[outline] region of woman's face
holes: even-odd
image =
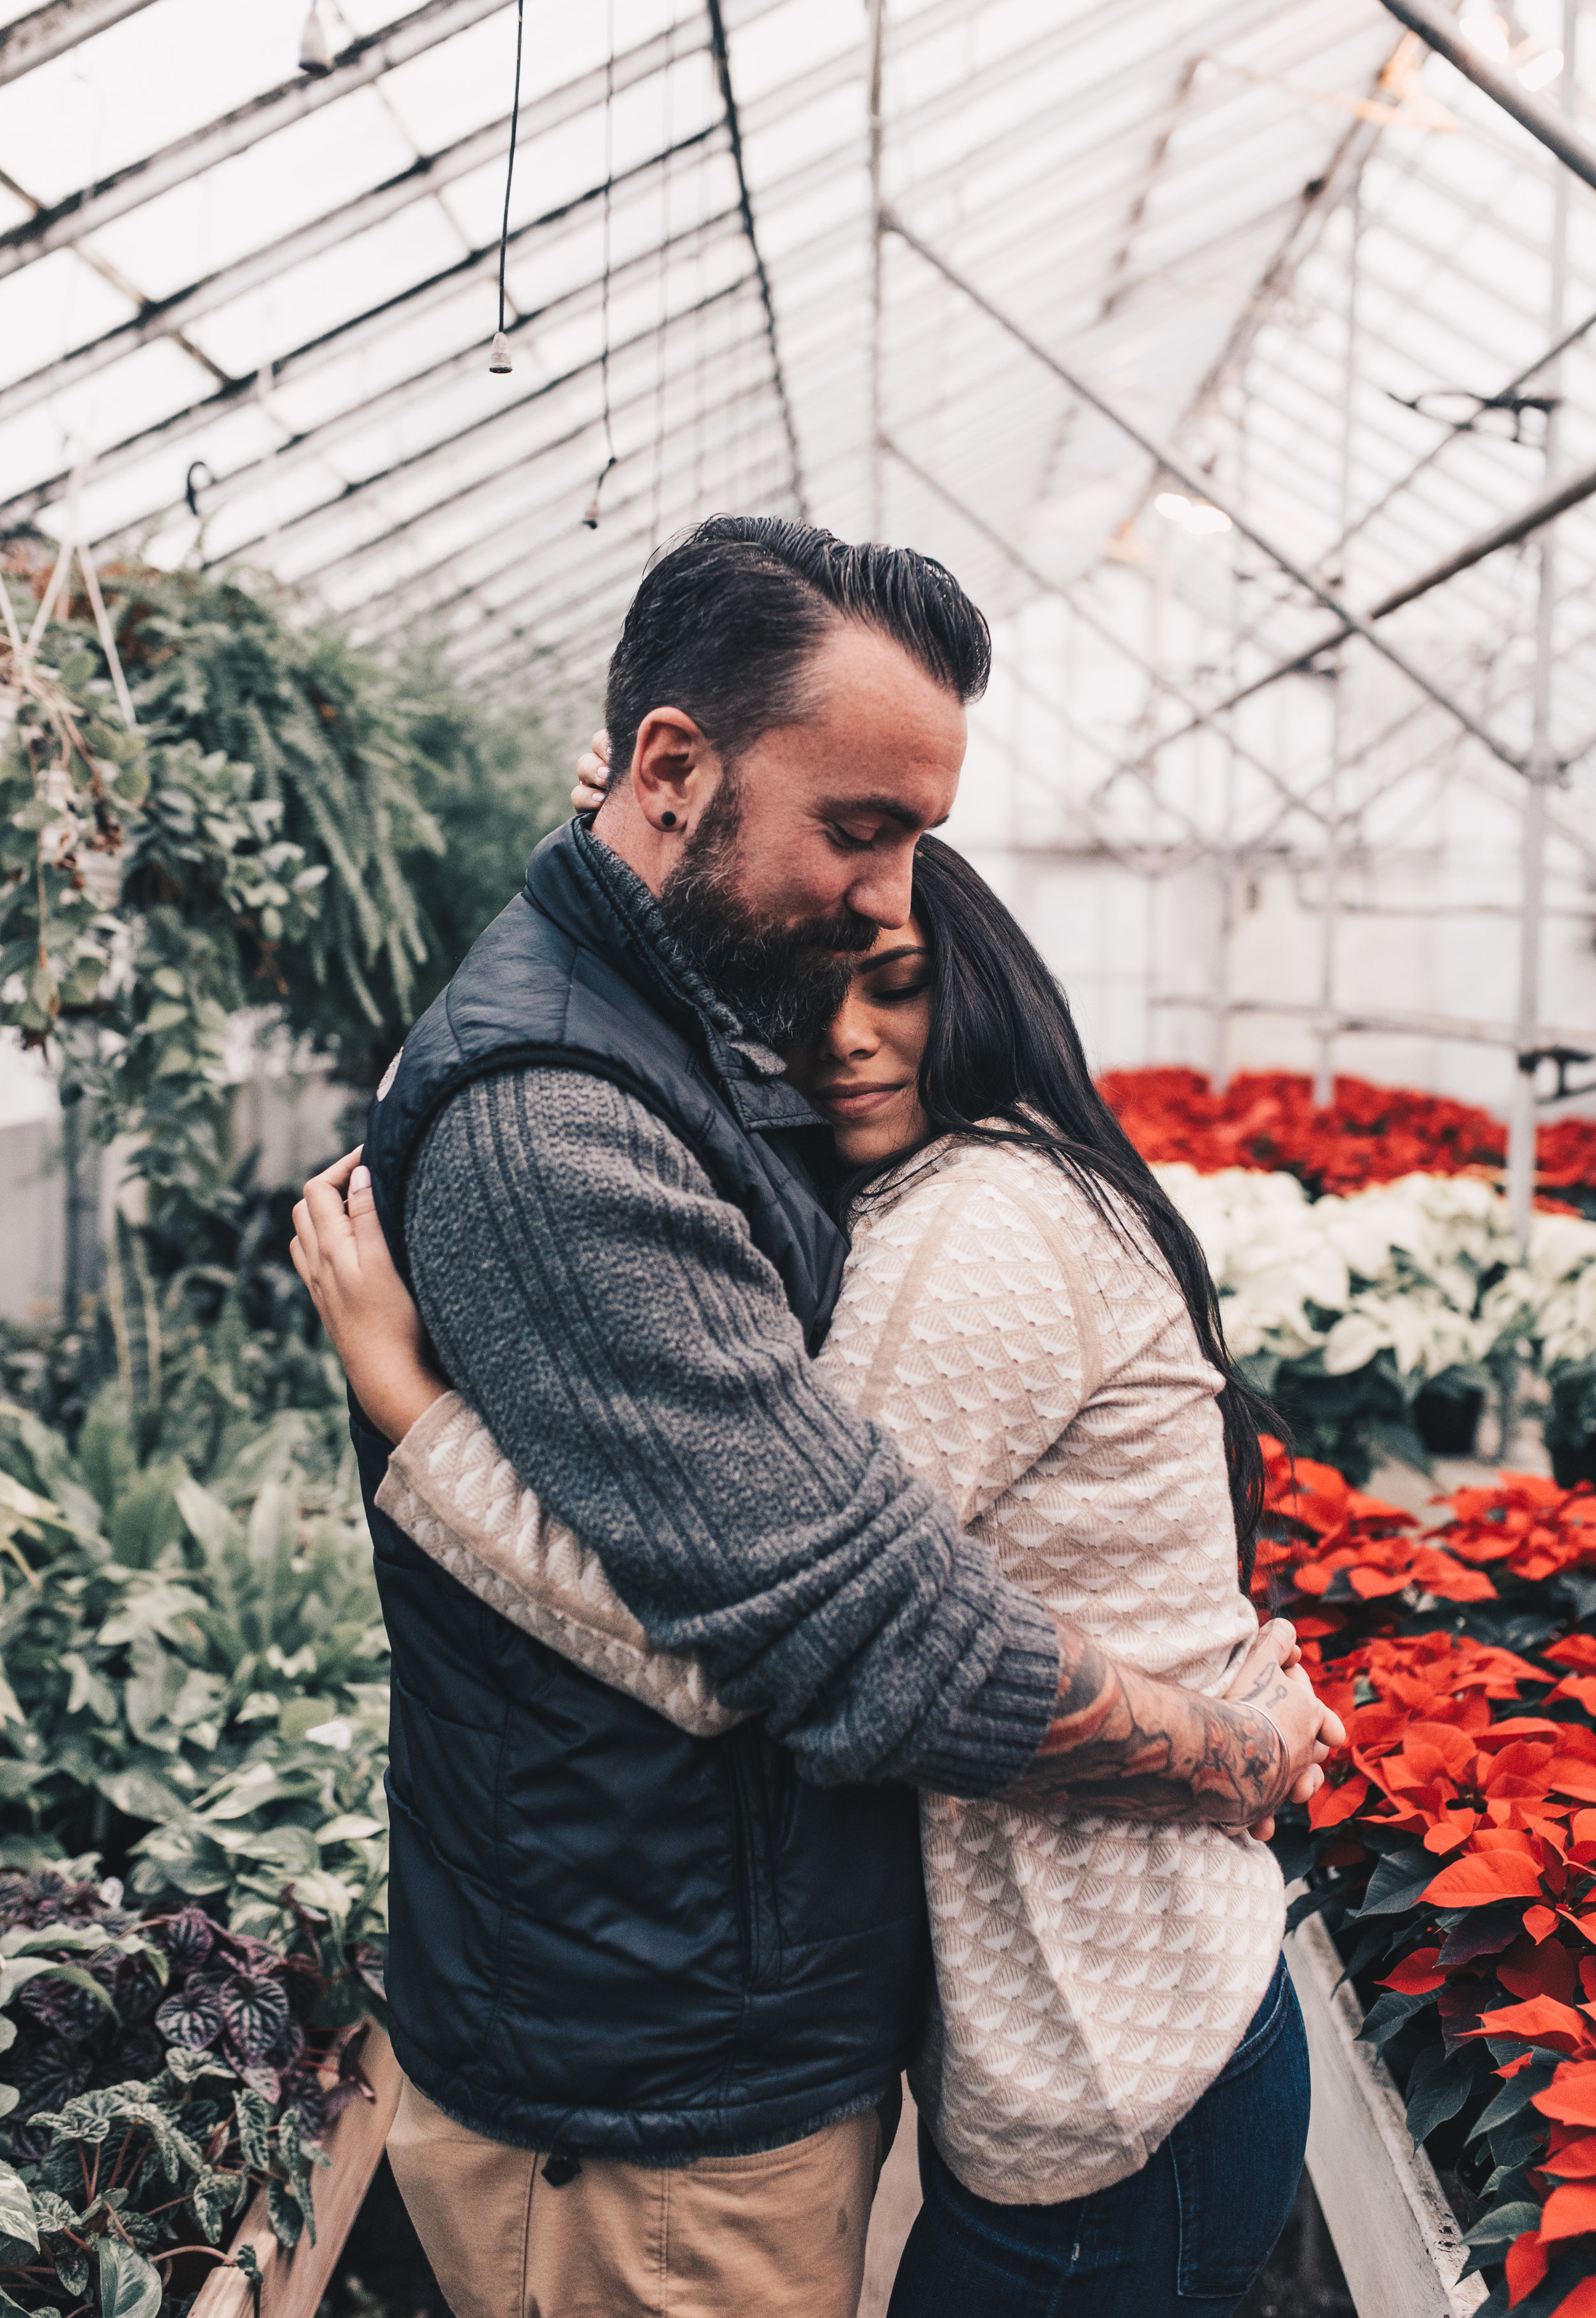
[[[857,962],[845,1002],[823,1033],[788,1051],[787,1077],[834,1128],[839,1156],[849,1167],[876,1162],[918,1143],[927,1128],[918,1093],[919,1073],[929,1030],[931,956],[921,928],[912,917],[906,926],[883,933]]]

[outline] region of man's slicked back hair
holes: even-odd
[[[991,670],[991,636],[985,619],[942,563],[910,549],[846,543],[814,526],[771,517],[715,516],[698,525],[650,563],[632,601],[609,669],[605,715],[618,777],[629,769],[640,724],[654,707],[675,706],[692,717],[723,759],[731,764],[767,730],[802,719],[805,706],[802,669],[839,619],[857,621],[897,642],[937,682],[964,703],[982,694]]]

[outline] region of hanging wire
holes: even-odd
[[[705,242],[701,232],[696,247],[694,354],[692,373],[695,401],[693,436],[693,519],[695,524],[701,517],[703,507],[706,382],[704,271]]]
[[[662,512],[666,381],[669,303],[673,121],[673,66],[677,18],[674,12],[668,32],[663,83],[663,119],[659,327],[658,325],[650,553],[659,544]]]
[[[603,421],[606,457],[582,518],[585,526],[596,531],[600,518],[600,499],[605,481],[617,463],[613,433],[609,373],[610,354],[610,294],[611,291],[614,129],[614,0],[608,0],[606,10],[606,49],[605,109],[605,162],[603,195],[600,373]]]
[[[491,346],[489,368],[492,374],[510,373],[514,364],[506,333],[506,274],[508,229],[513,177],[517,142],[525,0],[516,0],[516,36],[512,112],[498,274],[498,326]]]

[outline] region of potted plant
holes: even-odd
[[[1412,1424],[1426,1451],[1432,1457],[1472,1458],[1475,1453],[1479,1426],[1487,1397],[1488,1381],[1484,1371],[1472,1364],[1454,1364],[1426,1380],[1414,1396],[1412,1406]]]
[[[1546,1444],[1551,1459],[1555,1478],[1562,1487],[1573,1487],[1582,1481],[1596,1483],[1596,1357],[1556,1364],[1550,1372],[1550,1403],[1544,1428]]]

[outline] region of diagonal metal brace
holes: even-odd
[[[1596,152],[1562,112],[1527,91],[1514,75],[1499,69],[1464,37],[1456,20],[1429,0],[1383,0],[1388,11],[1496,103],[1587,184],[1596,190]]]
[[[1177,454],[1145,432],[1036,340],[1018,323],[994,304],[888,208],[882,211],[882,229],[892,231],[1074,393],[1137,445],[1154,464],[1195,498],[1216,508],[1263,555],[1335,615],[1347,633],[1359,636],[1503,764],[1520,775],[1526,768],[1524,759],[1478,722],[1384,637],[1335,590],[1271,543],[1237,509],[1218,494],[1208,479],[1194,474]]]

